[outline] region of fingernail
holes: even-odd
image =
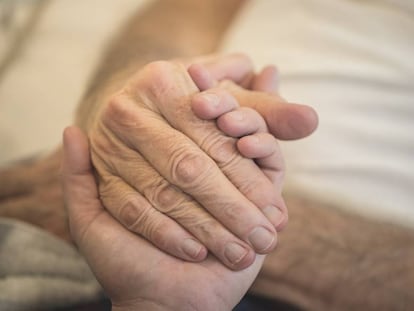
[[[284,219],[284,215],[281,210],[274,206],[269,206],[263,209],[263,213],[270,222],[276,227],[280,224],[281,224]]]
[[[202,100],[209,104],[210,105],[214,107],[220,106],[219,105],[220,99],[218,95],[214,93],[210,93],[204,92],[206,93],[202,93],[198,96],[201,96]]]
[[[262,252],[267,250],[274,243],[275,237],[275,233],[271,232],[263,227],[258,227],[252,231],[248,237],[249,242],[250,242],[257,252]]]
[[[197,258],[203,248],[203,246],[199,243],[196,241],[192,239],[185,239],[183,242],[182,246],[182,250],[189,256],[192,258]]]
[[[231,242],[226,245],[224,252],[224,254],[227,259],[230,263],[235,264],[239,263],[247,254],[249,252],[245,248],[240,245],[236,243]]]

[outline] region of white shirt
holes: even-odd
[[[414,1],[408,0],[391,1],[311,0],[258,0],[249,2],[230,30],[223,47],[224,51],[242,51],[252,56],[256,64],[263,65],[270,63],[276,64],[281,71],[281,94],[290,101],[309,104],[317,110],[320,117],[319,130],[309,138],[296,142],[287,142],[282,144],[288,168],[286,190],[304,192],[324,201],[363,215],[414,227]]]

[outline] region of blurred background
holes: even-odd
[[[60,143],[63,128],[72,123],[74,110],[85,89],[103,50],[109,40],[128,17],[141,7],[145,6],[151,0],[84,0],[80,1],[66,0],[0,0],[0,167],[13,161],[49,151]]]

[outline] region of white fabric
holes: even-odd
[[[104,296],[102,290],[83,258],[76,250],[65,242],[40,229],[25,223],[8,219],[0,218],[0,310],[6,311],[35,310],[52,310],[95,301]]]
[[[108,41],[131,14],[148,4],[152,0],[83,0],[79,1],[67,0],[53,0],[48,2],[29,36],[24,42],[22,49],[5,72],[0,72],[0,166],[5,165],[19,158],[31,156],[35,153],[44,152],[56,147],[61,140],[61,134],[64,127],[72,123],[73,113],[82,95]],[[33,8],[40,1],[28,0],[8,0],[4,3],[0,0],[1,4],[0,9],[7,9],[6,3],[13,2],[16,6],[14,12],[16,17],[11,19],[10,26],[0,27],[0,43],[12,44],[14,35],[18,34]],[[0,52],[0,62],[4,55],[11,47],[1,47]],[[2,14],[0,10],[0,23]]]
[[[233,26],[223,47],[223,51],[242,51],[252,56],[257,64],[263,65],[269,63],[277,64],[281,73],[281,94],[291,101],[310,104],[319,112],[320,124],[318,131],[309,138],[298,142],[283,143],[288,168],[287,177],[287,190],[305,192],[327,202],[333,203],[363,215],[414,227],[414,61],[414,1],[408,0],[391,1],[369,0],[362,1],[340,0],[257,0],[249,3]]]

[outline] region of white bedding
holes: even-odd
[[[276,63],[281,72],[281,94],[289,100],[309,104],[315,107],[320,116],[320,126],[316,133],[306,140],[284,143],[283,147],[288,167],[286,190],[303,192],[356,213],[370,217],[414,227],[414,61],[414,2],[410,0],[391,1],[377,0],[354,1],[348,0],[256,0],[250,2],[230,31],[223,47],[223,51],[243,51],[252,56],[256,64]]]
[[[61,141],[61,134],[64,127],[72,123],[73,112],[86,87],[93,71],[107,42],[128,16],[152,0],[49,0],[43,7],[20,50],[6,70],[0,71],[0,166],[24,157],[31,156],[35,153],[47,152]],[[0,18],[8,2],[13,2],[16,6],[8,27],[0,22],[0,65],[2,65],[7,51],[13,50],[14,39],[30,18],[37,6],[42,4],[42,0],[2,0],[0,4]]]

